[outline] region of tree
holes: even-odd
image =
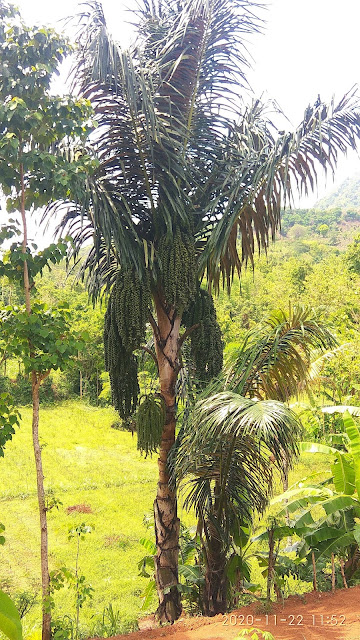
[[[279,310],[272,313],[262,326],[248,333],[242,345],[231,354],[224,378],[210,384],[196,404],[179,433],[172,459],[173,481],[182,485],[185,492],[185,508],[195,508],[205,559],[204,607],[206,615],[225,613],[227,609],[228,583],[226,571],[229,560],[229,549],[241,539],[242,527],[252,522],[254,511],[263,512],[271,494],[274,468],[287,480],[288,469],[297,450],[297,443],[301,429],[299,419],[284,403],[298,393],[301,384],[306,386],[311,368],[311,356],[314,351],[328,349],[336,344],[332,334],[311,309],[291,307],[287,313]]]
[[[159,599],[158,617],[162,621],[174,621],[181,612],[177,571],[179,526],[175,491],[169,487],[168,454],[175,440],[176,418],[175,388],[181,365],[181,347],[191,333],[191,350],[203,377],[209,378],[221,370],[221,340],[210,295],[198,288],[204,277],[210,290],[218,291],[222,282],[230,291],[233,275],[248,263],[253,264],[256,246],[266,251],[279,226],[282,203],[291,200],[293,184],[306,193],[316,182],[317,166],[334,171],[339,151],[355,147],[360,131],[360,121],[357,96],[347,94],[338,105],[327,106],[319,100],[306,109],[304,119],[294,133],[275,133],[259,100],[244,108],[236,98],[246,85],[245,72],[248,65],[244,45],[246,35],[260,29],[261,20],[256,17],[256,4],[246,0],[173,0],[143,1],[136,10],[138,38],[135,45],[124,51],[110,36],[100,2],[90,1],[82,17],[74,79],[77,90],[92,103],[98,123],[97,133],[89,141],[100,166],[86,182],[82,199],[62,202],[63,213],[61,228],[67,228],[76,239],[76,249],[92,236],[95,242],[85,266],[89,273],[89,287],[95,299],[104,288],[111,290],[105,328],[106,363],[110,374],[114,403],[123,418],[136,410],[138,394],[136,350],[142,345],[147,321],[152,327],[165,418],[159,448],[159,481],[154,507],[157,549],[156,576]]]
[[[36,275],[65,257],[67,245],[61,241],[40,252],[28,238],[28,212],[45,205],[52,199],[65,198],[69,192],[75,193],[85,176],[85,164],[90,168],[91,160],[86,156],[65,154],[68,140],[82,139],[89,133],[88,122],[91,111],[86,100],[50,96],[49,89],[51,77],[70,48],[66,40],[51,29],[26,27],[16,9],[4,2],[0,2],[1,73],[0,84],[0,183],[8,212],[20,212],[21,230],[15,220],[0,229],[0,241],[14,240],[10,251],[0,262],[0,275],[23,287],[25,306],[6,306],[0,313],[1,336],[0,341],[0,357],[16,356],[22,359],[25,372],[31,378],[33,416],[32,429],[40,520],[42,596],[42,640],[49,640],[51,628],[50,596],[48,556],[47,509],[39,434],[39,389],[52,369],[63,369],[82,344],[70,331],[67,313],[65,309],[51,310],[34,298]],[[18,235],[23,236],[20,242],[15,241]]]

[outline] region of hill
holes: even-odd
[[[336,189],[326,196],[317,201],[314,207],[316,209],[326,210],[331,209],[340,209],[344,211],[352,210],[360,208],[360,172],[354,175],[349,177]]]

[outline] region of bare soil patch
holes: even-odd
[[[294,596],[288,598],[285,602],[274,605],[267,617],[265,613],[259,611],[259,606],[255,604],[237,610],[226,616],[218,616],[214,618],[185,618],[178,621],[174,625],[160,628],[150,628],[151,624],[150,618],[143,623],[145,628],[137,632],[122,636],[118,636],[119,640],[160,640],[168,638],[172,640],[234,640],[243,628],[253,626],[269,631],[273,634],[276,640],[360,640],[360,585],[349,589],[338,590],[334,593],[322,593],[312,592],[302,597]]]

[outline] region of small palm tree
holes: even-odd
[[[194,508],[198,518],[205,561],[204,611],[208,616],[226,612],[228,588],[226,573],[227,560],[232,541],[240,538],[241,524],[251,522],[255,511],[262,513],[272,492],[273,470],[277,469],[286,481],[290,465],[298,450],[298,442],[301,426],[298,417],[283,403],[298,392],[300,382],[307,381],[311,367],[312,353],[326,350],[334,346],[336,340],[311,309],[290,307],[288,314],[282,311],[273,312],[260,330],[249,333],[227,369],[225,380],[211,383],[197,402],[179,434],[172,460],[173,482],[182,485],[185,495],[184,508]]]
[[[156,568],[160,621],[174,621],[181,613],[177,571],[179,526],[175,491],[170,488],[167,460],[176,435],[175,385],[181,366],[181,348],[189,334],[201,377],[207,379],[222,369],[222,345],[211,299],[201,292],[199,285],[205,277],[210,290],[218,290],[222,282],[230,290],[234,273],[253,260],[256,248],[266,250],[279,227],[282,204],[291,201],[293,186],[304,192],[316,184],[317,167],[334,170],[339,152],[355,147],[360,133],[360,114],[357,96],[348,94],[336,105],[327,106],[319,100],[306,110],[304,120],[294,133],[276,133],[258,100],[245,108],[237,98],[246,85],[245,73],[248,66],[244,41],[248,35],[260,29],[261,21],[256,15],[258,4],[247,0],[144,0],[136,6],[137,43],[126,51],[110,37],[100,2],[88,2],[82,15],[74,79],[77,91],[90,100],[99,126],[88,142],[99,165],[84,184],[83,193],[69,194],[60,228],[66,228],[74,238],[76,251],[91,238],[95,240],[87,261],[90,290],[95,299],[105,287],[111,292],[105,328],[106,362],[110,374],[114,403],[124,418],[136,411],[138,394],[136,350],[143,344],[146,322],[152,327],[163,408],[157,401],[152,403],[154,422],[159,428],[162,409],[165,415],[159,440],[159,482],[154,506],[157,547]],[[188,312],[186,325],[182,316]]]

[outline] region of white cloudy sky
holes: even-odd
[[[256,95],[275,99],[289,119],[289,129],[297,125],[302,118],[305,107],[320,94],[322,99],[329,100],[334,96],[339,99],[356,84],[360,83],[359,34],[360,4],[358,0],[294,0],[263,0],[267,8],[258,11],[265,21],[263,34],[251,36],[248,43],[248,50],[252,57],[252,69],[247,76]],[[74,0],[62,0],[56,3],[49,0],[15,0],[27,23],[35,22],[54,25],[59,28],[58,20],[78,12],[78,2]],[[134,6],[131,0],[102,0],[108,23],[116,38],[125,46],[131,38],[131,27],[127,22],[131,18],[125,8]],[[350,154],[347,160],[341,160],[335,179],[335,185],[339,184],[348,176],[360,171],[360,161],[356,154]],[[317,199],[334,188],[334,183],[328,178],[327,183],[320,179],[317,193],[300,203],[310,207]]]

